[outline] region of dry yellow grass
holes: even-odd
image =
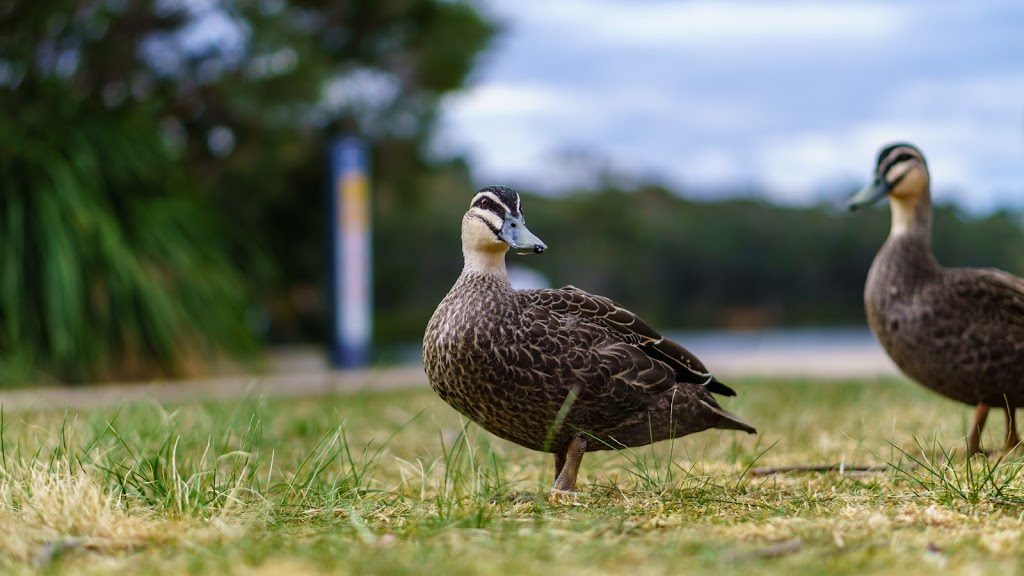
[[[829,383],[754,380],[733,383],[742,395],[727,406],[760,426],[759,437],[712,432],[629,452],[588,454],[583,461],[580,496],[555,501],[542,497],[550,482],[550,458],[500,441],[466,423],[426,390],[298,400],[244,399],[239,403],[166,406],[146,404],[68,414],[57,412],[4,413],[0,483],[0,572],[110,573],[121,572],[276,574],[377,573],[528,574],[573,573],[858,574],[1007,573],[1024,569],[1024,462],[1011,458],[967,461],[948,452],[962,445],[970,409],[944,401],[904,381]],[[751,467],[837,464],[885,466],[873,472],[751,474]],[[997,446],[1001,425],[994,421],[986,442]]]

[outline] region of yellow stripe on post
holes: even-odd
[[[369,361],[372,333],[372,301],[371,230],[371,209],[366,145],[359,139],[351,136],[334,141],[331,151],[331,173],[332,179],[331,212],[334,216],[331,220],[331,361],[336,368],[354,368],[366,365]]]

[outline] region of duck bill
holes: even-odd
[[[547,245],[536,236],[526,227],[524,218],[521,216],[513,216],[510,214],[505,217],[502,227],[498,235],[500,239],[507,243],[519,254],[542,253],[547,249]]]
[[[851,212],[871,205],[877,202],[887,195],[889,191],[889,186],[882,178],[876,178],[873,182],[849,198],[846,205]]]

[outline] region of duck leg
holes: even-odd
[[[554,480],[557,482],[559,476],[564,468],[566,460],[566,453],[554,453]]]
[[[1018,446],[1021,442],[1017,432],[1016,415],[1016,408],[1013,406],[1008,404],[1006,408],[1007,425],[1006,440],[1004,448],[1004,452],[1009,452]]]
[[[578,471],[588,442],[579,434],[573,436],[569,444],[562,467],[555,480],[553,488],[556,491],[563,491],[570,492],[575,490]],[[559,458],[556,453],[556,469],[558,466]]]
[[[968,438],[968,458],[977,454],[982,453],[980,446],[980,438],[988,416],[989,406],[983,403],[978,403],[975,410],[974,423],[970,430]]]

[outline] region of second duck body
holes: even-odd
[[[874,259],[866,280],[864,300],[868,322],[887,353],[905,374],[930,389],[953,400],[976,406],[975,420],[968,437],[969,453],[980,452],[980,435],[991,407],[1005,409],[1008,423],[1004,450],[1019,444],[1015,418],[1016,409],[1024,404],[1024,280],[998,269],[948,268],[938,265],[930,246],[932,209],[929,172],[922,153],[912,145],[901,143],[885,147],[878,156],[874,182],[852,199],[849,205],[853,210],[889,196],[892,212],[890,235]]]

